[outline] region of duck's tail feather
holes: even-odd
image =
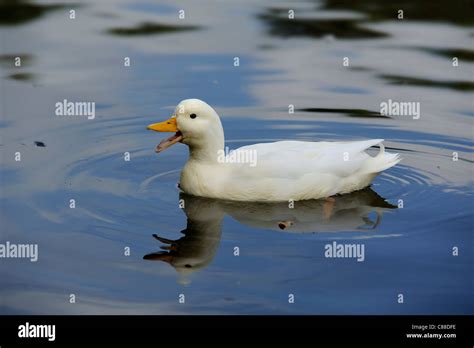
[[[379,152],[376,156],[371,158],[366,168],[367,173],[378,173],[387,169],[399,163],[402,159],[398,153],[391,153],[385,152],[385,148],[382,142],[379,143],[380,148]]]

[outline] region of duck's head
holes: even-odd
[[[173,132],[175,134],[159,143],[156,148],[156,152],[159,153],[178,142],[184,143],[190,147],[191,151],[196,150],[200,152],[212,152],[223,148],[224,138],[223,129],[218,115],[214,109],[202,100],[196,99],[187,99],[180,102],[177,106],[171,118],[165,121],[149,125],[147,129],[159,132]]]

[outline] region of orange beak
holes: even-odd
[[[163,122],[152,124],[146,127],[147,129],[159,132],[176,132],[174,135],[160,142],[157,146],[155,150],[158,154],[169,147],[183,139],[182,133],[178,130],[177,125],[176,116],[174,116],[169,119]]]
[[[163,122],[148,125],[146,129],[151,130],[159,132],[176,132],[178,131],[177,126],[176,117],[174,116],[169,119]]]

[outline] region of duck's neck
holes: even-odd
[[[224,140],[223,136],[221,137],[210,137],[206,141],[195,144],[189,145],[190,160],[208,163],[215,164],[219,163],[219,155],[224,149]]]

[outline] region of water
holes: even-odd
[[[1,242],[39,244],[39,261],[3,259],[0,264],[0,314],[177,314],[186,313],[199,314],[473,314],[472,126],[473,108],[473,5],[467,1],[403,1],[394,6],[373,1],[302,1],[293,4],[267,1],[209,2],[119,1],[70,3],[9,1],[0,5],[2,109],[1,131]],[[158,155],[153,152],[161,134],[146,131],[145,125],[167,118],[181,98],[201,98],[216,108],[222,119],[229,147],[285,139],[311,140],[353,140],[385,137],[387,148],[402,154],[403,162],[378,177],[370,189],[338,198],[332,208],[322,201],[297,202],[292,211],[282,204],[239,204],[185,196],[186,209],[180,209],[177,182],[188,151],[179,144]],[[55,117],[55,103],[63,101],[96,101],[96,119]],[[391,100],[421,102],[421,119],[404,116],[380,117],[380,102]],[[365,248],[365,260],[325,258],[325,245],[334,243],[362,243]],[[295,10],[296,18],[290,23],[286,18],[288,6]],[[405,9],[403,21],[395,19],[399,7]],[[179,9],[185,8],[186,20],[177,20]],[[22,56],[22,67],[13,66],[15,56]],[[69,19],[69,9],[76,9],[76,20]],[[452,56],[459,57],[459,66],[452,67]],[[131,67],[123,67],[124,57],[130,57]],[[288,104],[295,105],[295,114],[288,114]],[[234,57],[240,57],[240,67],[233,67]],[[76,201],[76,209],[69,209],[70,198]],[[289,293],[295,295],[295,303],[288,304]],[[131,154],[130,162],[123,161],[125,151]],[[180,293],[185,295],[185,305],[178,302]],[[349,67],[342,66],[344,56],[349,58]],[[76,296],[76,304],[69,303],[71,293]],[[15,161],[15,152],[21,152],[21,161]],[[396,301],[401,293],[405,303]]]

